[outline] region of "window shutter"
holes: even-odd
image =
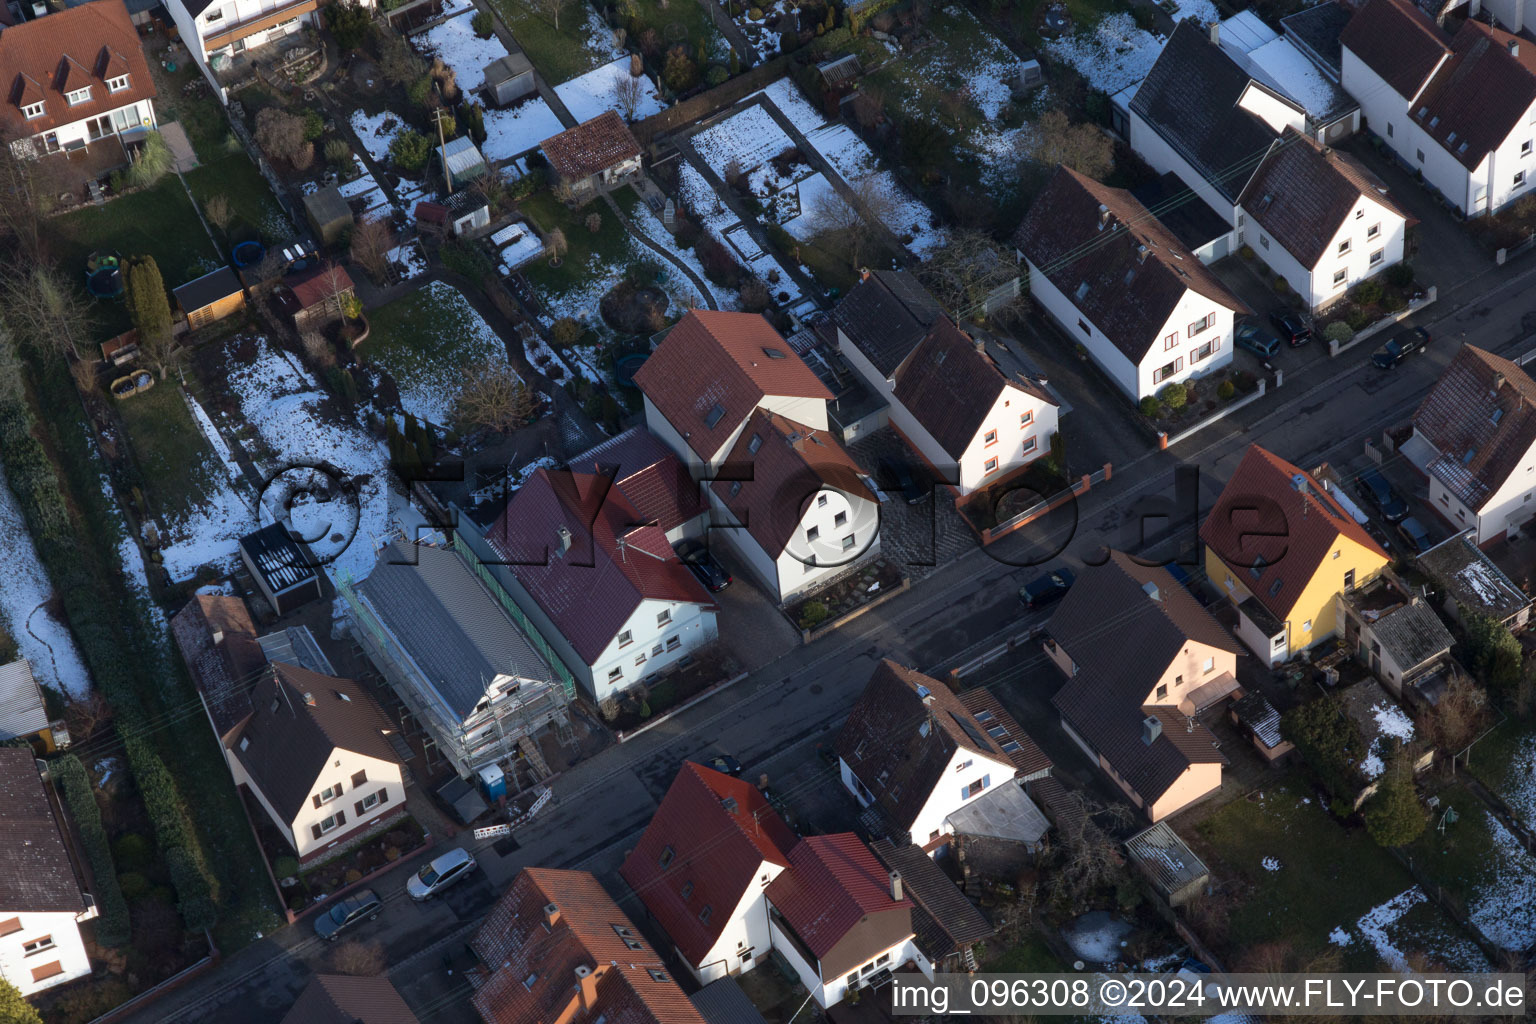
[[[315,794],[312,797],[313,808],[318,809],[323,805],[319,794]]]
[[[356,817],[360,818],[364,815],[365,809],[361,801],[357,801],[354,805]]]
[[[346,821],[344,811],[338,809],[336,812],[337,826],[344,825]]]
[[[381,789],[378,794],[378,801],[381,805],[387,802],[389,800],[387,789]]]
[[[987,774],[982,777],[981,784],[982,789],[987,789],[990,785],[990,776],[991,775]]]
[[[322,830],[318,824],[311,825],[312,838],[317,840],[321,838],[322,834]]]
[[[344,792],[344,787],[343,782],[339,781],[334,784],[334,795],[338,797]]]
[[[367,781],[365,770],[355,773],[352,777],[352,784],[354,788],[359,787]]]

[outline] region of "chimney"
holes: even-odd
[[[889,873],[890,888],[891,896],[893,901],[901,901],[903,897],[902,877],[899,871],[892,869]]]
[[[922,702],[926,705],[931,703],[933,699],[932,693],[927,686],[919,685],[916,690],[916,692]]]
[[[1509,54],[1513,57],[1519,57],[1519,40],[1513,38],[1509,40],[1507,45]]]
[[[224,638],[224,633],[222,629],[214,629],[211,634],[211,642],[215,645],[221,644]]]
[[[552,902],[545,905],[543,909],[544,915],[544,921],[547,927],[553,928],[560,921],[560,910],[557,904]]]
[[[985,354],[985,342],[980,338],[975,338],[973,340],[976,351],[981,354]]]
[[[572,543],[572,535],[568,528],[561,524],[557,529],[557,531],[560,541],[562,554],[570,550]]]
[[[585,965],[578,965],[574,971],[581,1004],[584,1010],[591,1012],[595,1009],[597,998],[597,989],[599,978],[594,972],[592,968]]]
[[[1111,216],[1109,209],[1106,205],[1100,204],[1098,208],[1098,220],[1099,228],[1102,229],[1108,224]]]
[[[311,692],[305,692],[303,695],[304,703],[309,706],[313,707],[316,706],[316,702],[315,698]]]
[[[1142,740],[1145,745],[1151,746],[1162,733],[1162,723],[1157,717],[1149,715],[1143,719]]]
[[[1144,244],[1139,244],[1137,250],[1137,259],[1139,264],[1144,263],[1148,253],[1148,247]]]
[[[1505,378],[1502,372],[1494,375],[1492,383],[1492,388],[1495,393],[1501,389],[1505,382]]]
[[[1209,35],[1211,44],[1220,46],[1220,25],[1219,21],[1213,21],[1209,28]]]

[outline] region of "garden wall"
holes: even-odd
[[[1329,356],[1335,357],[1385,329],[1397,324],[1436,301],[1437,297],[1437,286],[1431,285],[1421,299],[1411,302],[1404,309],[1380,319],[1357,332],[1351,340],[1342,344],[1336,341],[1329,341]]]
[[[736,103],[788,73],[791,59],[791,55],[782,55],[746,71],[718,86],[681,101],[661,112],[630,125],[631,131],[642,146],[650,146],[658,135],[678,129],[710,116]]]

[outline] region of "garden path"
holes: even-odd
[[[625,214],[611,195],[605,194],[604,199],[614,214],[636,240],[678,268],[695,286],[702,300],[711,310],[719,308],[710,288],[685,262],[649,237],[631,220]]]

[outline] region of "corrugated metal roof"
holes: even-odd
[[[1209,877],[1209,870],[1164,820],[1126,841],[1126,850],[1165,894],[1171,894],[1190,884]]]
[[[461,136],[448,142],[438,149],[439,156],[449,171],[457,177],[471,174],[478,168],[484,169],[485,160],[469,136]]]
[[[304,553],[281,523],[272,523],[258,531],[241,538],[239,544],[274,595],[308,582],[317,576],[313,558]]]
[[[32,673],[29,662],[24,658],[0,667],[0,741],[33,734],[47,728],[49,721],[41,691]]]
[[[708,1024],[766,1024],[765,1019],[746,995],[734,977],[724,977],[708,985],[690,997],[693,1004]]]
[[[958,834],[991,837],[1035,845],[1049,831],[1050,825],[1043,812],[1032,802],[1017,779],[996,786],[988,793],[948,815],[946,821]]]
[[[257,642],[269,662],[296,665],[313,672],[334,677],[336,672],[306,625],[295,626],[258,638]]]

